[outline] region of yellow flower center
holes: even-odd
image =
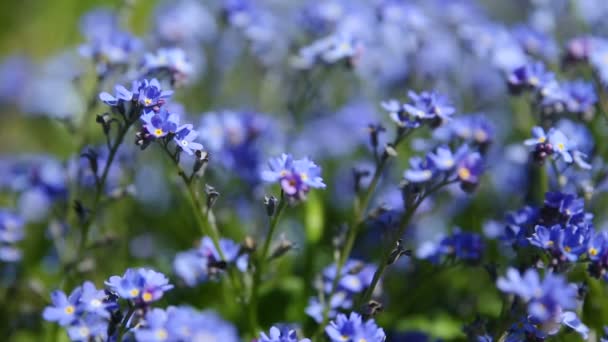
[[[152,103],[152,100],[148,98],[147,97],[144,101],[144,103],[147,107],[148,106]]]
[[[157,136],[161,136],[163,134],[163,130],[159,128],[155,130],[154,133]]]
[[[151,293],[150,292],[146,292],[142,295],[142,299],[146,302],[147,302],[151,301],[153,297]]]
[[[65,313],[69,315],[73,314],[75,310],[74,306],[70,305],[66,307],[65,306],[64,312],[65,310]]]
[[[458,169],[458,176],[463,180],[468,180],[471,176],[471,172],[467,169],[468,168],[462,167]]]
[[[599,251],[596,249],[592,247],[592,248],[589,249],[589,253],[591,256],[595,256],[598,255]]]
[[[571,247],[567,246],[565,246],[564,249],[566,252],[570,252],[571,251]]]
[[[565,149],[565,145],[562,143],[558,143],[557,146],[558,150],[563,151]]]
[[[302,180],[303,181],[309,180],[308,179],[308,175],[306,173],[302,173],[301,172],[300,177]]]
[[[138,296],[140,292],[139,289],[133,289],[129,292],[132,297],[134,297]]]
[[[161,328],[161,329],[156,330],[156,337],[160,340],[166,340],[168,338],[168,334],[166,330]]]
[[[546,137],[539,137],[537,141],[539,142],[537,143],[544,143],[546,141]]]

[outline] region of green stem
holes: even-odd
[[[428,196],[444,186],[454,182],[455,181],[445,181],[441,182],[427,190],[410,208],[406,208],[406,211],[396,232],[388,248],[385,248],[379,265],[374,274],[372,281],[365,291],[358,303],[360,304],[364,304],[370,300],[376,287],[384,272],[389,265],[388,262],[394,247],[405,232],[413,216],[420,205]]]
[[[124,335],[127,331],[127,325],[135,310],[135,306],[130,306],[128,311],[123,320],[119,329],[118,335],[117,342],[122,342],[123,340]]]
[[[121,129],[116,139],[109,152],[108,158],[104,166],[101,177],[100,177],[96,187],[96,191],[91,211],[83,225],[82,230],[82,234],[78,250],[78,260],[82,259],[86,245],[91,225],[94,220],[99,209],[99,204],[103,194],[108,174],[120,146],[121,145],[133,122],[125,122],[125,125]]]
[[[249,317],[252,334],[257,334],[259,326],[257,314],[258,308],[258,304],[259,288],[263,272],[264,263],[266,262],[272,239],[282,213],[287,205],[287,201],[285,198],[283,192],[282,194],[275,212],[269,224],[269,228],[260,254],[256,256],[256,261],[255,259],[256,266],[254,270],[253,279],[249,304]]]
[[[328,296],[328,304],[336,290],[341,277],[342,270],[353,248],[360,228],[364,221],[364,215],[375,191],[378,185],[380,179],[388,163],[389,155],[384,152],[377,165],[371,180],[370,184],[361,198],[356,195],[353,207],[353,219],[349,225],[345,244],[342,251],[339,256],[338,262],[336,268],[336,275],[332,283],[331,291]],[[317,331],[315,341],[319,338],[323,331],[324,326],[328,323],[329,306],[325,304],[323,312],[323,319]],[[412,131],[403,131],[399,130],[395,139],[392,144],[392,148],[396,148]]]

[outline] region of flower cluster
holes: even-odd
[[[257,342],[310,342],[311,340],[307,338],[302,339],[298,339],[297,333],[295,329],[292,329],[287,326],[280,328],[275,326],[271,326],[268,336],[265,332],[260,333],[260,338]]]
[[[556,128],[552,128],[546,133],[543,128],[537,126],[532,129],[533,138],[526,140],[525,145],[534,147],[533,153],[534,159],[542,163],[547,158],[552,157],[555,159],[559,158],[567,164],[571,164],[574,163],[581,168],[586,169],[590,169],[592,166],[585,161],[586,154],[578,150],[576,145],[560,130]]]
[[[137,307],[147,309],[151,303],[160,299],[165,292],[173,288],[163,274],[150,269],[139,268],[141,269],[128,269],[123,276],[112,276],[106,282],[107,290],[98,290],[92,282],[87,281],[81,286],[74,289],[69,296],[58,290],[51,294],[52,305],[44,309],[43,318],[48,321],[55,322],[67,329],[68,334],[73,341],[84,341],[94,339],[106,340],[115,338],[117,334],[124,334],[123,328],[131,318],[129,313],[123,318],[121,299],[128,301],[128,307],[132,308]],[[124,320],[124,326],[121,328],[121,320]]]
[[[236,266],[242,273],[247,270],[249,257],[244,248],[230,239],[222,239],[219,241],[220,247],[226,260],[222,260],[220,255],[210,237],[203,237],[198,248],[178,253],[175,258],[173,264],[176,274],[189,286],[195,286],[210,279],[215,279],[225,271],[229,267]]]
[[[270,183],[278,183],[282,191],[289,199],[298,201],[306,198],[306,194],[313,188],[325,188],[326,186],[321,176],[321,168],[308,158],[298,159],[294,159],[290,154],[282,154],[281,156],[270,159],[268,163],[269,170],[263,171],[261,176],[264,181]]]
[[[349,342],[365,341],[376,342],[383,342],[386,340],[386,336],[382,328],[378,327],[373,319],[365,321],[363,319],[359,314],[353,312],[348,316],[340,313],[333,322],[332,320],[325,330],[327,334],[332,342],[340,342],[344,341]]]
[[[484,251],[485,246],[482,238],[479,234],[459,231],[461,230],[456,230],[452,235],[441,238],[438,242],[433,242],[429,241],[422,244],[417,251],[417,256],[422,259],[425,259],[437,264],[443,259],[447,257],[453,257],[460,260],[474,262],[480,260]]]
[[[46,308],[43,313],[43,318],[48,321],[54,322],[66,328],[71,339],[75,341],[87,340],[95,338],[108,339],[108,327],[111,320],[112,312],[118,308],[118,304],[115,298],[110,295],[103,290],[98,290],[92,282],[87,281],[82,286],[75,288],[68,297],[64,292],[57,290],[51,293],[51,297],[52,305]]]
[[[435,150],[428,153],[424,158],[414,157],[410,159],[410,168],[404,172],[404,179],[409,182],[422,186],[429,185],[435,183],[444,183],[459,182],[463,190],[467,191],[471,191],[475,189],[479,183],[482,174],[484,170],[484,162],[480,153],[472,150],[466,145],[462,145],[455,153],[447,146],[439,146]]]
[[[169,306],[166,310],[155,308],[147,312],[141,320],[139,325],[134,331],[135,340],[139,342],[158,341],[215,341],[238,342],[239,340],[236,329],[230,324],[225,321],[215,313],[211,311],[200,312],[190,307],[173,307]]]
[[[339,310],[347,310],[352,309],[354,299],[356,295],[361,293],[368,288],[372,280],[376,267],[370,264],[366,264],[358,260],[351,259],[347,261],[340,271],[340,276],[337,285],[336,291],[332,294],[333,285],[337,275],[337,265],[333,264],[325,268],[321,274],[322,278],[318,288],[326,297],[332,295],[329,298],[329,308],[328,317],[332,318],[336,316]],[[323,318],[325,307],[317,297],[310,298],[306,313],[316,321],[321,322]]]
[[[428,122],[434,127],[438,126],[450,120],[456,110],[446,96],[436,92],[422,92],[418,94],[410,90],[408,93],[411,103],[401,104],[396,100],[392,100],[382,103],[383,109],[389,112],[390,117],[399,127],[410,128],[414,128],[418,127],[424,122]]]
[[[539,339],[544,339],[551,335],[557,334],[562,324],[575,330],[587,339],[589,329],[577,318],[575,312],[565,310],[575,309],[577,304],[577,287],[573,284],[568,284],[562,276],[552,274],[548,274],[541,280],[537,270],[529,269],[523,274],[510,267],[507,271],[506,277],[500,277],[497,282],[498,288],[505,293],[514,294],[527,305],[527,313],[523,319],[525,323],[521,327],[510,331],[511,336],[526,336],[530,334]]]

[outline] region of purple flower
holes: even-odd
[[[283,327],[280,329],[273,325],[270,329],[268,336],[263,331],[260,335],[258,342],[310,342],[310,339],[307,338],[299,340],[295,329],[291,329],[288,327]]]
[[[335,320],[330,322],[330,324],[324,330],[332,342],[358,342],[362,341],[373,342],[382,342],[386,340],[386,336],[382,328],[378,327],[373,319],[370,319],[364,322],[359,314],[352,312],[348,317],[343,314],[339,314]]]
[[[176,132],[174,138],[175,143],[184,151],[189,155],[192,155],[195,151],[203,149],[203,145],[194,141],[198,137],[199,133],[193,129],[191,124],[187,124],[179,127]]]
[[[140,118],[143,122],[143,126],[150,135],[154,138],[160,138],[165,136],[171,133],[176,133],[179,123],[180,119],[179,115],[173,113],[169,113],[165,108],[161,108],[160,111],[149,111],[144,113]]]
[[[287,154],[283,154],[279,157],[269,159],[269,171],[262,171],[262,179],[267,182],[271,183],[278,182],[286,195],[294,199],[303,199],[308,191],[312,188],[324,188],[326,187],[321,176],[321,168],[314,163],[310,159],[306,158],[294,160],[292,156]]]
[[[571,82],[566,82],[560,85],[567,96],[566,107],[569,112],[585,114],[591,112],[598,100],[593,84],[582,80],[576,80]]]
[[[169,284],[169,280],[161,273],[148,269],[141,268],[137,269],[128,269],[123,276],[113,276],[109,278],[106,284],[112,292],[116,293],[119,297],[133,301],[139,304],[146,304],[160,299],[165,292],[172,289],[173,285]]]
[[[43,312],[43,318],[48,321],[55,322],[62,326],[66,326],[74,322],[77,318],[79,314],[78,309],[79,309],[78,305],[82,292],[82,288],[80,287],[75,288],[68,298],[63,291],[56,290],[51,293],[51,297],[52,305],[45,308]]]

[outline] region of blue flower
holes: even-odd
[[[332,342],[358,342],[362,341],[373,342],[382,342],[386,340],[386,336],[382,328],[378,327],[373,319],[368,320],[364,322],[359,314],[352,312],[348,317],[343,314],[339,314],[335,320],[330,322],[330,324],[324,330]]]
[[[533,138],[525,140],[524,144],[528,146],[534,146],[534,156],[542,162],[547,157],[552,155],[556,158],[561,158],[564,162],[569,164],[574,162],[578,166],[583,169],[589,169],[592,167],[585,161],[586,155],[582,152],[577,150],[572,141],[560,130],[556,128],[551,128],[547,133],[540,127],[537,126],[532,129]]]
[[[78,304],[82,293],[82,287],[78,287],[73,290],[69,297],[62,291],[56,290],[51,293],[51,297],[52,305],[45,308],[43,312],[43,318],[48,321],[55,322],[62,326],[65,326],[69,325],[75,321],[80,313]]]
[[[260,333],[260,338],[257,342],[310,342],[310,339],[307,338],[299,340],[295,329],[292,329],[286,326],[281,328],[281,329],[273,325],[270,329],[268,336],[265,332]]]
[[[161,273],[148,269],[141,268],[137,269],[128,269],[123,276],[111,276],[106,283],[110,290],[123,299],[133,300],[137,304],[147,305],[151,302],[159,300],[165,292],[172,289],[173,285],[169,284],[169,280]]]
[[[476,188],[484,171],[484,166],[483,159],[480,153],[476,152],[472,152],[474,153],[469,153],[460,159],[456,168],[456,173],[461,183],[461,188],[466,191],[470,192]]]
[[[166,312],[162,309],[154,308],[146,313],[145,318],[146,325],[142,328],[135,330],[135,339],[138,341],[144,341],[157,342],[165,341],[169,340],[169,333],[165,326],[167,322],[168,316]]]
[[[239,339],[235,328],[231,325],[212,312],[200,312],[188,307],[168,307],[167,310],[157,309],[153,309],[147,312],[142,323],[135,329],[135,340],[139,342],[164,341],[209,341],[238,342]]]
[[[294,160],[292,156],[287,154],[283,154],[279,157],[270,159],[268,164],[270,171],[262,171],[262,179],[267,182],[271,183],[278,182],[286,195],[294,199],[303,199],[307,193],[311,188],[324,188],[326,187],[321,176],[321,168],[309,159],[305,158],[297,160]]]
[[[172,133],[176,133],[180,120],[179,115],[170,112],[164,108],[161,108],[160,111],[149,111],[144,113],[140,118],[143,122],[143,126],[150,135],[154,138],[160,138]]]
[[[229,239],[220,239],[220,247],[227,260],[222,260],[210,237],[203,237],[198,248],[184,252],[178,253],[175,258],[173,266],[176,273],[189,286],[194,286],[199,283],[215,278],[224,271],[227,266],[232,265],[236,266],[241,272],[247,271],[249,256],[245,253],[241,253],[241,246],[235,242]]]
[[[581,228],[573,225],[569,225],[561,231],[560,237],[558,245],[562,254],[568,260],[572,262],[576,261],[582,254],[586,252],[589,235],[589,230],[581,227]]]
[[[422,120],[429,120],[438,121],[441,123],[448,121],[455,112],[455,108],[453,106],[445,96],[436,92],[423,92],[419,94],[409,90],[408,95],[412,103],[410,104],[404,104],[404,110],[411,115]]]
[[[80,341],[84,342],[98,339],[107,340],[108,321],[99,316],[93,315],[88,315],[66,328],[69,338],[73,341]]]
[[[134,82],[133,88],[131,91],[127,90],[124,86],[120,85],[115,85],[115,95],[113,96],[107,92],[103,92],[99,94],[99,99],[106,104],[112,107],[117,107],[121,106],[125,102],[131,102],[135,97],[136,92],[138,87],[136,82]]]
[[[586,250],[588,258],[593,261],[597,261],[605,255],[607,251],[608,243],[608,232],[602,231],[597,233],[588,240],[587,251]]]
[[[195,72],[195,67],[189,59],[183,49],[175,47],[177,48],[161,48],[157,50],[155,54],[148,53],[144,56],[143,69],[150,73],[155,73],[163,71],[167,71],[170,72],[172,84],[183,83],[193,76]]]
[[[203,149],[203,145],[194,141],[198,137],[199,133],[192,129],[192,124],[187,124],[179,127],[176,131],[174,138],[174,140],[179,147],[188,154],[192,155],[195,151]]]
[[[409,170],[404,171],[404,178],[409,181],[415,183],[421,183],[426,182],[432,179],[436,173],[436,168],[432,160],[427,156],[426,158],[414,157],[410,158],[409,162],[410,166]]]
[[[561,225],[554,225],[549,229],[541,225],[537,225],[535,228],[534,234],[529,238],[530,244],[546,250],[552,250],[557,248],[561,234]]]
[[[479,234],[460,231],[457,227],[452,235],[443,237],[439,240],[435,242],[428,241],[422,244],[418,249],[416,253],[417,257],[419,258],[428,260],[436,264],[440,262],[443,257],[452,255],[461,260],[468,261],[477,261],[481,259],[485,246],[482,238]]]
[[[108,11],[102,10],[97,10],[91,12],[83,17],[81,23],[83,34],[87,39],[87,43],[83,44],[79,47],[79,52],[83,57],[91,59],[96,62],[97,71],[99,75],[105,75],[109,70],[115,66],[127,64],[132,55],[141,47],[141,42],[130,34],[122,30],[118,26],[118,19],[116,15]]]
[[[145,108],[150,108],[154,107],[161,106],[165,103],[168,98],[170,98],[174,91],[168,90],[163,91],[161,87],[160,82],[155,78],[149,81],[146,79],[140,82],[138,90],[138,96],[137,96],[139,104]]]
[[[357,58],[360,54],[362,50],[362,45],[360,41],[351,34],[344,32],[340,32],[318,40],[308,46],[301,48],[297,56],[292,59],[292,65],[297,68],[304,69],[309,69],[318,64],[333,64],[345,60],[352,65],[355,64]]]
[[[85,281],[82,286],[82,291],[80,299],[79,298],[80,307],[84,312],[105,318],[110,318],[110,314],[109,310],[115,308],[115,303],[108,301],[108,296],[104,290],[97,290],[94,284],[89,281]]]
[[[461,139],[474,142],[481,145],[489,144],[495,139],[495,128],[485,115],[468,115],[466,116],[461,116],[456,118],[451,121],[447,128],[451,134]]]
[[[389,112],[389,116],[398,126],[406,128],[416,128],[420,126],[421,122],[419,118],[408,113],[404,110],[404,105],[396,100],[389,100],[381,103],[382,108],[388,112]]]
[[[555,80],[555,75],[551,72],[547,71],[544,64],[540,62],[532,62],[514,69],[508,76],[507,80],[510,90],[515,93],[519,93],[523,90],[530,89],[540,91]]]
[[[546,322],[553,320],[560,315],[563,310],[576,308],[577,287],[571,284],[568,284],[563,276],[551,274],[547,274],[542,281],[537,271],[533,269],[529,269],[522,275],[515,269],[509,268],[505,277],[500,277],[497,282],[498,288],[503,292],[517,295],[521,300],[527,304],[528,309],[528,313],[532,318],[541,322]]]
[[[14,244],[24,239],[24,220],[16,214],[7,210],[0,209],[0,261],[9,262],[15,262],[21,260],[21,251]]]
[[[574,80],[576,81],[562,83],[561,87],[567,96],[566,107],[569,112],[582,114],[589,113],[594,109],[594,107],[598,100],[593,84],[582,80]]]

